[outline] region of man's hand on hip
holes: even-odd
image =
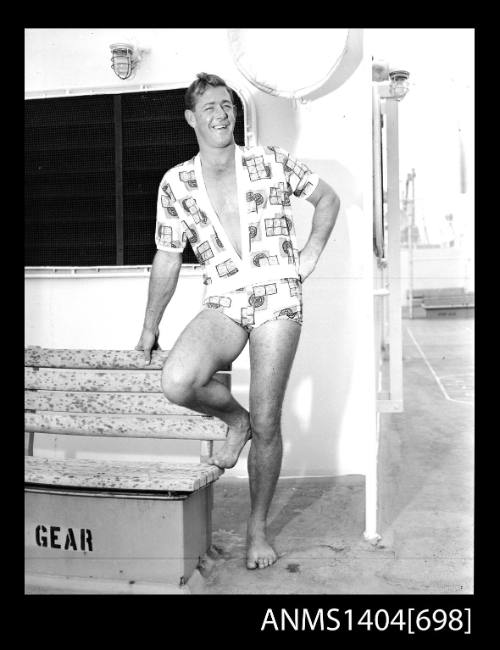
[[[313,272],[316,266],[317,260],[316,256],[313,256],[304,251],[299,252],[299,274],[302,282],[304,282],[309,275]]]

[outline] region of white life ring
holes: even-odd
[[[319,89],[328,82],[330,88],[337,71],[337,86],[344,82],[359,64],[362,56],[362,39],[359,30],[349,29],[288,28],[249,28],[245,29],[227,29],[231,52],[236,65],[245,78],[262,91],[270,94],[288,98],[301,99]],[[345,58],[350,58],[350,70],[346,71],[341,64]]]

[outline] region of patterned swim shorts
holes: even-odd
[[[248,332],[268,321],[281,319],[292,320],[302,325],[302,287],[300,281],[294,278],[288,278],[267,283],[251,285],[222,295],[211,295],[204,298],[202,306],[206,309],[215,309],[220,311],[244,328]]]

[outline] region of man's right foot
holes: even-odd
[[[240,454],[246,443],[251,438],[251,430],[248,416],[240,427],[230,427],[224,444],[221,449],[208,458],[206,462],[211,465],[215,465],[222,469],[228,469],[235,466]]]

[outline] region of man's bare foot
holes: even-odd
[[[221,449],[208,458],[206,462],[211,465],[215,465],[222,469],[226,469],[234,467],[244,446],[251,436],[251,430],[248,417],[239,427],[230,427],[224,444]]]
[[[248,535],[247,558],[247,569],[266,568],[275,563],[278,558],[277,554],[267,540],[263,533],[256,533],[258,534]]]

